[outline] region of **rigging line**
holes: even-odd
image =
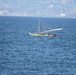
[[[51,27],[47,27],[49,24],[45,23],[42,19],[41,22],[42,23],[43,23],[47,30],[48,29]],[[52,29],[53,28],[51,28],[51,29]]]

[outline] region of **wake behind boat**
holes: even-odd
[[[62,28],[59,28],[48,30],[41,32],[40,29],[40,23],[38,19],[38,32],[37,33],[33,33],[29,32],[29,35],[34,36],[56,36],[56,34],[51,34],[47,32],[50,32],[60,30],[62,30]]]

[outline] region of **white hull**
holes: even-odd
[[[44,34],[40,33],[42,34],[38,33],[30,33],[30,32],[28,33],[32,36],[56,36],[56,34],[46,34],[42,33]]]

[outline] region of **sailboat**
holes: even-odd
[[[56,36],[56,34],[51,34],[47,32],[49,32],[61,30],[64,28],[59,28],[48,30],[46,30],[42,32],[40,30],[40,21],[38,19],[38,32],[37,33],[33,33],[29,32],[29,35],[34,36]]]

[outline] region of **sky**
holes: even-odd
[[[26,16],[41,17],[72,17],[76,18],[76,0],[0,0],[0,16]]]

